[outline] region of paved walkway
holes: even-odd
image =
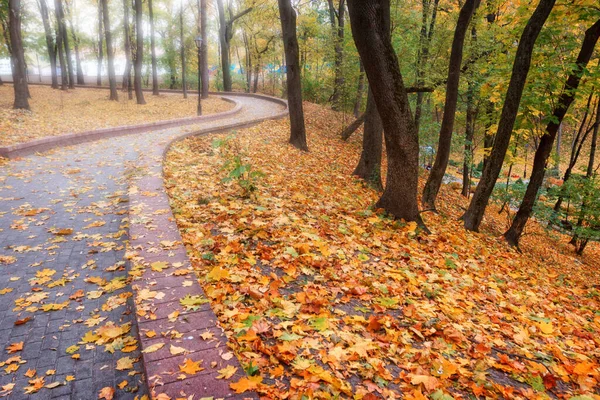
[[[129,235],[129,182],[136,174],[141,163],[160,171],[160,154],[171,140],[190,131],[210,130],[234,123],[248,123],[281,113],[281,106],[263,99],[234,96],[244,107],[236,116],[192,126],[108,139],[57,150],[11,162],[0,168],[0,396],[10,399],[97,399],[102,389],[109,395],[113,388],[115,399],[133,399],[148,394],[141,358],[137,319],[148,316],[148,309],[139,309],[137,318],[134,299],[142,288],[133,296],[131,277],[138,278],[145,271],[124,259]],[[173,320],[172,315],[154,315],[152,320]],[[144,329],[143,339],[147,340],[149,329]],[[153,188],[159,192],[162,188],[155,182]],[[167,251],[171,244],[162,243]]]

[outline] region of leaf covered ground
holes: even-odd
[[[12,109],[14,95],[12,85],[0,85],[0,147],[29,141],[43,137],[60,135],[110,127],[139,124],[164,120],[196,116],[197,97],[192,96],[187,99],[178,94],[163,94],[155,96],[145,92],[146,105],[137,105],[135,100],[128,100],[126,92],[119,91],[119,102],[108,101],[108,90],[82,88],[66,91],[54,90],[47,86],[29,85],[31,96],[30,103],[31,111],[17,110]],[[203,114],[210,114],[225,111],[233,107],[232,103],[226,102],[219,98],[211,97],[203,101]]]
[[[308,154],[287,145],[288,121],[273,121],[226,136],[190,138],[176,144],[167,157],[164,173],[174,212],[197,275],[248,376],[230,386],[239,393],[255,389],[266,398],[446,399],[453,398],[555,398],[600,399],[600,291],[598,246],[594,243],[583,258],[576,258],[563,237],[549,235],[536,227],[523,240],[523,255],[511,250],[500,238],[505,222],[491,206],[480,234],[465,231],[457,219],[468,203],[447,185],[442,190],[438,215],[424,214],[431,235],[422,234],[414,225],[391,220],[372,208],[379,195],[351,176],[360,151],[360,137],[347,144],[338,139],[341,127],[339,115],[307,103]]]

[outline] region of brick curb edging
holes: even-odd
[[[44,151],[59,147],[64,147],[102,139],[168,128],[193,124],[203,122],[207,122],[234,115],[240,112],[242,108],[240,103],[233,99],[226,97],[224,93],[220,93],[222,99],[226,101],[231,102],[235,105],[232,109],[219,113],[202,116],[189,117],[136,125],[122,126],[110,128],[105,128],[82,132],[56,136],[51,136],[23,143],[2,147],[0,147],[0,157],[11,159]]]
[[[149,152],[142,154],[137,164],[138,172],[131,178],[129,193],[129,241],[131,262],[145,266],[141,275],[132,284],[135,300],[136,313],[142,351],[160,343],[165,344],[158,351],[142,353],[142,361],[150,394],[154,398],[163,393],[173,399],[193,395],[197,398],[208,397],[234,399],[258,399],[258,394],[249,392],[235,395],[228,385],[246,376],[240,364],[227,345],[227,338],[209,304],[203,304],[195,310],[187,310],[180,303],[180,299],[189,295],[207,299],[193,272],[165,190],[163,176],[163,162],[166,154],[173,144],[187,137],[221,132],[251,126],[267,120],[283,118],[288,114],[287,103],[282,100],[260,95],[244,94],[248,97],[262,98],[286,106],[284,110],[272,115],[244,121],[233,121],[217,127],[210,127],[179,135],[168,141],[156,143]],[[187,358],[195,362],[202,360],[204,370],[192,375],[182,376],[179,368]],[[238,367],[236,374],[229,379],[217,379],[218,370],[227,366]],[[170,351],[171,346],[181,347],[187,350],[185,354],[173,355]],[[166,262],[168,267],[162,271],[150,267],[154,262]],[[211,339],[203,340],[199,336],[208,332]],[[145,334],[153,330],[157,335],[151,338]],[[177,276],[172,272],[179,270]]]

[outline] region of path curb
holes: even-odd
[[[258,394],[249,392],[236,395],[228,385],[245,376],[243,369],[235,356],[228,359],[227,338],[209,304],[203,304],[196,310],[186,310],[178,300],[188,295],[206,297],[191,268],[191,264],[172,212],[164,184],[163,165],[165,155],[173,144],[187,137],[211,134],[252,126],[264,121],[282,118],[288,115],[287,102],[265,96],[252,94],[248,96],[266,99],[279,104],[285,104],[285,109],[276,114],[247,121],[227,123],[216,128],[206,128],[182,134],[166,142],[157,142],[150,152],[142,154],[137,164],[138,172],[131,178],[129,193],[130,221],[129,232],[132,263],[144,265],[143,273],[132,283],[135,299],[137,320],[142,351],[158,343],[164,343],[164,347],[153,353],[142,353],[142,361],[146,374],[149,391],[154,399],[163,393],[174,399],[193,395],[197,398],[258,399]],[[196,361],[203,360],[204,370],[180,380],[179,366],[183,364],[186,358]],[[230,365],[239,369],[230,380],[217,379],[218,370]],[[190,354],[173,355],[168,351],[171,345],[190,349]],[[153,270],[149,265],[158,261],[169,262],[170,268],[160,271]],[[145,299],[149,291],[161,293],[161,300]],[[172,273],[176,269],[191,269],[189,274],[176,276]],[[199,335],[207,332],[213,335],[210,341],[201,340]],[[152,330],[158,333],[156,337],[148,338],[145,333]],[[182,283],[187,280],[187,287]]]
[[[223,100],[236,104],[233,109],[219,113],[202,116],[182,118],[143,124],[100,129],[57,136],[51,136],[27,142],[4,147],[0,147],[0,157],[12,159],[60,147],[64,147],[108,138],[138,133],[194,124],[198,123],[211,121],[234,115],[240,112],[242,108],[240,103],[235,100],[219,94]]]

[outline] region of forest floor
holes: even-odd
[[[495,204],[489,208],[480,233],[466,232],[458,220],[468,203],[452,185],[444,185],[439,196],[439,214],[422,214],[432,234],[426,235],[415,226],[390,219],[372,208],[379,194],[350,175],[360,154],[360,137],[356,136],[347,143],[339,140],[340,120],[334,113],[312,104],[305,106],[310,153],[299,152],[287,143],[289,128],[287,120],[269,122],[229,135],[190,138],[173,145],[165,163],[165,182],[171,198],[171,204],[194,268],[236,353],[249,376],[231,385],[239,394],[252,389],[269,398],[307,398],[405,399],[494,398],[555,398],[600,399],[600,245],[590,244],[583,257],[576,257],[565,236],[548,233],[533,222],[522,240],[522,255],[507,246],[501,236],[506,227],[506,215],[499,215]]]
[[[118,126],[139,124],[172,119],[196,116],[197,97],[193,96],[183,100],[182,95],[164,94],[153,96],[149,93],[144,93],[147,104],[139,107],[134,100],[128,100],[126,93],[119,90],[119,102],[108,101],[108,91],[104,89],[79,88],[67,91],[54,90],[47,86],[30,85],[31,96],[30,103],[31,111],[16,110],[12,109],[13,97],[13,86],[5,84],[0,87],[0,146],[16,144],[48,136],[53,136]],[[215,96],[203,101],[203,111],[204,115],[225,111],[234,105]]]

